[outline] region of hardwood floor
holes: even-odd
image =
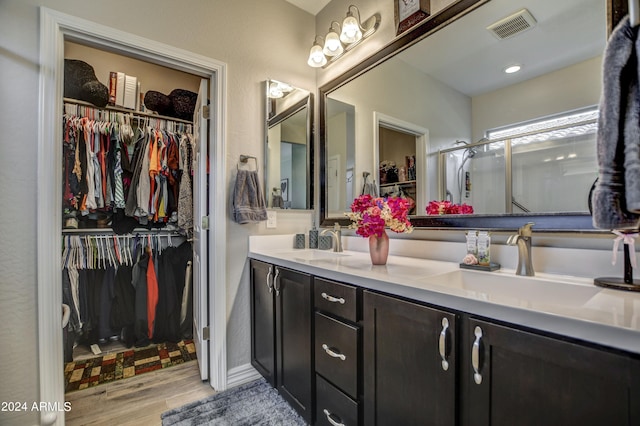
[[[208,382],[202,382],[199,375],[198,366],[196,360],[179,365],[129,378],[66,394],[65,399],[71,403],[71,410],[66,413],[66,426],[85,425],[154,426],[161,425],[161,414],[165,411],[206,397],[216,393],[210,386]]]

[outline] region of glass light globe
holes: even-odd
[[[320,67],[324,66],[327,62],[326,58],[322,51],[322,47],[318,44],[314,44],[310,51],[310,53],[308,61],[308,65],[312,67]]]
[[[362,38],[362,33],[360,29],[359,25],[355,17],[351,16],[347,16],[344,20],[342,26],[342,32],[340,36],[341,41],[346,44],[351,44],[358,41]]]
[[[323,50],[324,55],[329,56],[336,56],[343,53],[344,49],[337,33],[332,30],[326,35],[325,42]]]

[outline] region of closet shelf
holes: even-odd
[[[390,187],[392,187],[396,185],[403,185],[407,186],[410,185],[414,185],[416,184],[416,180],[407,180],[409,181],[395,182],[391,183],[381,184],[380,185],[381,188]]]
[[[108,105],[104,107],[99,107],[95,105],[88,102],[75,99],[71,98],[63,98],[64,103],[71,104],[79,105],[101,110],[116,112],[127,114],[134,116],[145,117],[164,120],[193,125],[193,121],[179,119],[177,118],[133,110],[115,106]]]
[[[62,230],[62,233],[66,235],[96,234],[106,234],[108,235],[115,234],[112,228],[87,228],[71,229],[67,228]],[[131,233],[126,235],[145,234],[169,234],[177,236],[184,236],[176,229],[169,230],[161,228],[154,228],[150,229],[144,228],[135,228]]]

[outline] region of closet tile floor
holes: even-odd
[[[65,399],[71,403],[71,410],[65,414],[67,426],[84,425],[154,426],[161,425],[161,414],[170,409],[205,398],[216,393],[207,382],[201,382],[197,361],[192,361],[165,369],[154,371],[130,378],[116,381],[82,390],[71,392],[65,395]]]

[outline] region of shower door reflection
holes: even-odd
[[[452,148],[440,151],[441,183],[441,198],[460,204],[465,203],[472,206],[475,214],[558,212],[588,212],[588,193],[598,173],[596,154],[597,109],[589,109],[499,129],[487,132],[487,138],[472,144],[457,140]]]

